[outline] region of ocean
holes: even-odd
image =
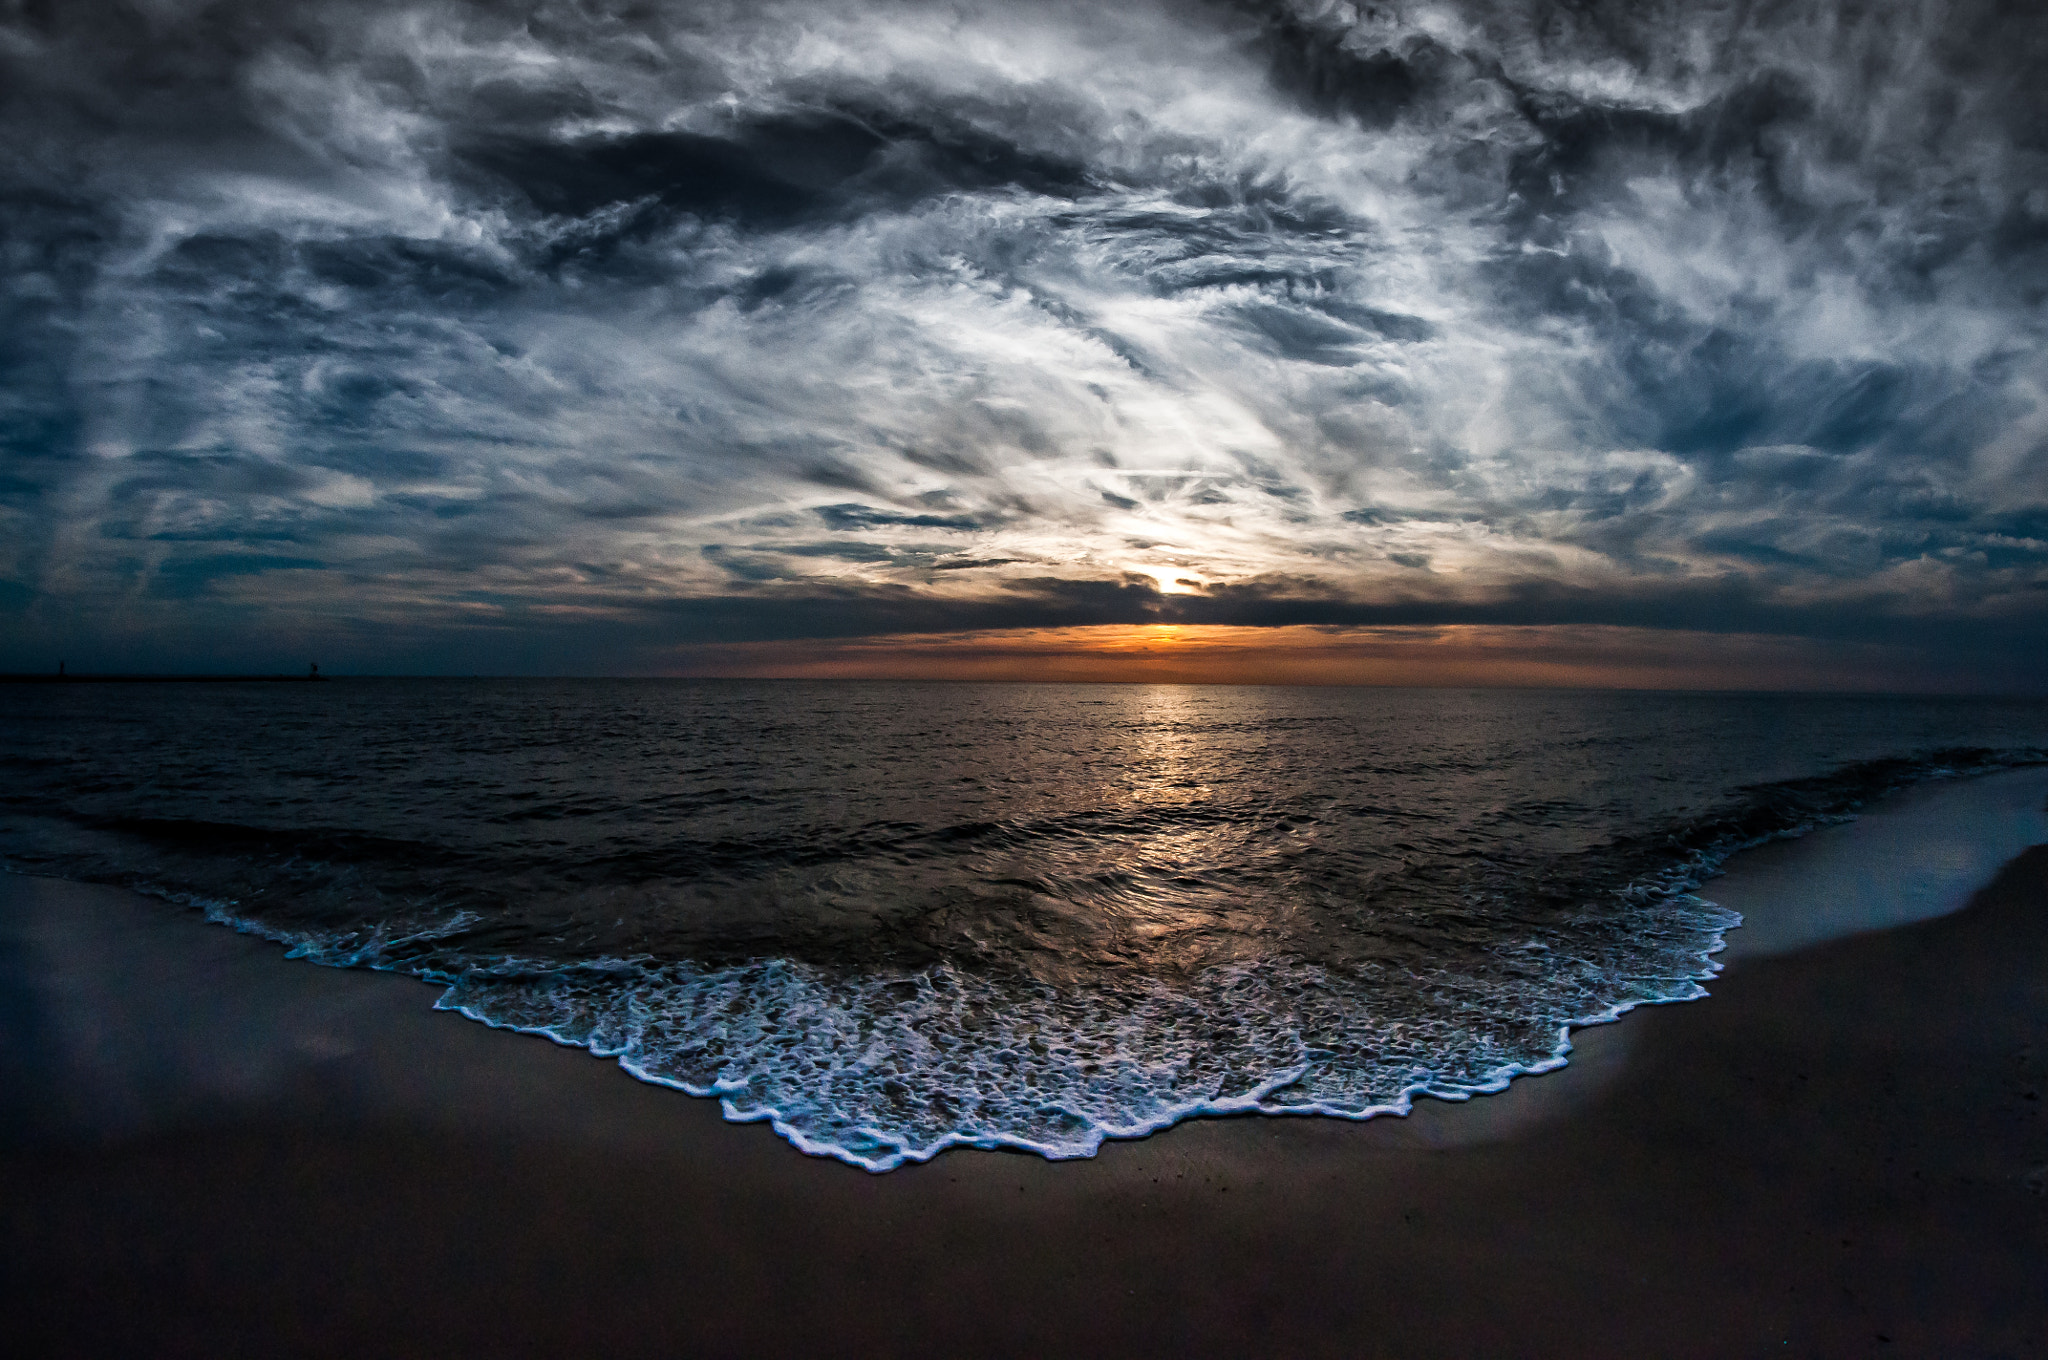
[[[1735,850],[1850,817],[1865,801],[1908,785],[2048,761],[2048,702],[2013,700],[1483,690],[741,681],[351,680],[303,684],[0,686],[0,868],[133,887],[326,964],[409,972],[445,986],[438,1006],[615,1057],[639,1077],[719,1100],[732,1120],[767,1120],[797,1147],[881,1171],[963,1144],[1071,1157],[1199,1115],[1238,1112],[1362,1117],[1406,1109],[1417,1095],[1462,1099],[1564,1062],[1570,1028],[1701,995],[1735,915],[1711,903],[1711,876]]]

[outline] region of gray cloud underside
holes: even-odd
[[[888,5],[12,4],[0,16],[0,599],[22,639],[265,626],[394,638],[448,628],[582,625],[677,641],[1094,622],[1603,622],[1865,636],[1906,629],[1998,647],[2048,635],[2048,103],[2039,92],[2048,28],[2032,6],[1981,4]]]

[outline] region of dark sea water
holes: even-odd
[[[188,904],[323,963],[405,970],[448,984],[441,1006],[617,1056],[637,1075],[722,1099],[732,1119],[768,1119],[798,1146],[882,1170],[963,1143],[1071,1156],[1208,1111],[1317,1112],[1354,1117],[1404,1108],[1419,1092],[1456,1098],[1562,1062],[1567,1029],[1643,1004],[1695,998],[1734,917],[1692,893],[1734,849],[1849,815],[1862,801],[1907,783],[2044,760],[2048,709],[2042,702],[1496,691],[854,683],[450,680],[263,685],[0,686],[0,862],[11,870],[125,884]]]

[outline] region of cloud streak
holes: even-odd
[[[2048,637],[2048,372],[2040,309],[2048,276],[2048,109],[2033,87],[2048,27],[2027,9],[1986,4],[1687,6],[1497,4],[723,5],[155,4],[0,8],[5,370],[0,370],[0,594],[15,663],[181,646],[213,656],[251,634],[411,665],[490,630],[511,667],[643,666],[661,645],[1166,621],[1212,625],[1595,624],[1945,647],[1966,666]]]

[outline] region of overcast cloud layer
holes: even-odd
[[[53,648],[111,663],[265,660],[277,646],[369,667],[588,669],[655,666],[674,644],[1116,622],[1614,624],[1898,642],[2020,677],[2048,672],[2047,26],[2033,5],[1895,4],[307,4],[0,0],[0,664],[40,668]]]

